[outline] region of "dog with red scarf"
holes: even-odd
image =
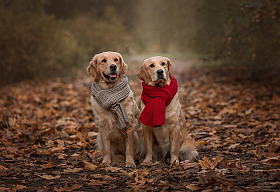
[[[178,96],[178,85],[176,80],[172,73],[172,65],[170,59],[165,57],[157,56],[146,59],[138,72],[137,77],[142,81],[143,91],[141,95],[141,114],[139,118],[142,125],[144,135],[146,152],[145,158],[141,165],[145,165],[152,161],[152,159],[165,161],[170,155],[171,163],[177,163],[181,160],[193,160],[198,157],[198,153],[196,149],[196,144],[193,138],[188,134],[185,119]]]

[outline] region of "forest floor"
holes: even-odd
[[[179,83],[179,96],[186,119],[189,132],[195,139],[200,158],[198,162],[184,161],[177,165],[172,165],[162,162],[154,162],[147,166],[142,166],[137,163],[136,169],[126,168],[124,164],[107,167],[101,166],[97,160],[100,154],[96,149],[95,143],[97,128],[92,118],[92,113],[90,103],[90,86],[93,79],[84,73],[80,73],[77,77],[39,81],[30,81],[0,88],[0,191],[280,191],[280,183],[280,77],[276,71],[270,69],[266,74],[260,73],[261,78],[245,66],[236,68],[231,66],[216,68],[189,68],[195,61],[181,61],[174,61],[173,72]],[[129,69],[129,83],[138,101],[141,93],[141,82],[134,77],[139,66]]]

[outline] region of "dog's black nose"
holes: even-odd
[[[157,75],[162,75],[163,74],[163,70],[161,69],[159,69],[156,71]]]
[[[110,68],[112,71],[116,71],[117,67],[116,64],[112,64],[111,63]]]

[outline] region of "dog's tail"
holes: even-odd
[[[192,138],[186,138],[182,144],[181,145],[179,151],[179,160],[183,161],[184,160],[198,160],[198,153],[196,149],[196,144],[194,139]]]

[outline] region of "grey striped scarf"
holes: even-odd
[[[93,97],[100,103],[103,108],[107,110],[111,110],[112,112],[117,114],[117,127],[120,129],[124,128],[129,121],[129,119],[125,110],[124,105],[121,101],[126,98],[129,94],[130,90],[130,88],[128,84],[128,80],[127,76],[123,75],[123,80],[114,87],[112,88],[104,89],[99,86],[97,82],[94,81],[91,86],[91,92]]]

